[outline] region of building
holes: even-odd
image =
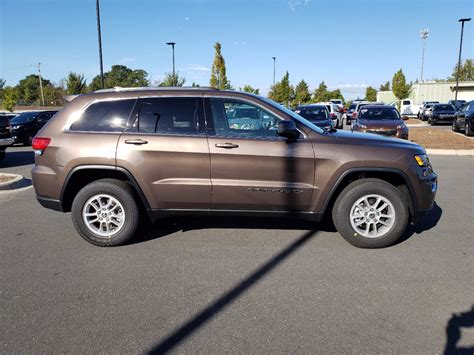
[[[432,101],[447,102],[454,99],[455,97],[456,82],[425,82],[413,84],[409,97],[409,99],[413,100],[414,104],[420,105],[424,101]],[[469,101],[474,100],[474,81],[463,81],[459,83],[458,99]],[[386,103],[390,103],[397,100],[392,91],[377,91],[377,101]]]

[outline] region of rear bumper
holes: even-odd
[[[10,137],[11,138],[4,138],[0,139],[0,149],[3,149],[7,147],[8,146],[12,145],[14,143],[14,139]]]
[[[36,196],[37,199],[41,206],[42,206],[49,209],[61,212],[63,212],[62,207],[61,201],[49,198],[38,196]]]

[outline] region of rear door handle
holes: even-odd
[[[230,149],[238,148],[239,146],[239,145],[231,143],[218,143],[214,145],[216,146],[215,147],[219,148]]]
[[[140,145],[147,144],[148,142],[148,141],[140,139],[129,139],[124,141],[126,142],[124,143],[129,144]]]

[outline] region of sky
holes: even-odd
[[[162,79],[166,72],[172,71],[171,49],[165,42],[175,41],[176,68],[180,75],[185,77],[187,86],[195,82],[203,86],[208,85],[216,41],[221,42],[229,80],[236,89],[248,83],[266,95],[273,81],[273,56],[276,56],[276,78],[277,82],[288,70],[293,86],[303,78],[313,91],[323,79],[330,89],[340,88],[347,100],[364,96],[367,85],[376,87],[392,78],[394,72],[402,68],[409,81],[420,78],[422,46],[419,31],[425,28],[429,29],[424,62],[424,79],[448,77],[457,61],[461,28],[458,18],[473,17],[473,0],[361,0],[357,1],[315,0],[100,0],[104,70],[108,72],[113,64],[122,64],[134,69],[145,69],[153,84]],[[37,62],[41,62],[41,73],[45,78],[57,83],[71,71],[85,74],[88,82],[99,73],[99,63],[95,0],[0,0],[0,78],[6,79],[6,85],[16,85],[20,79],[36,71]],[[473,58],[473,20],[465,25],[462,58]]]

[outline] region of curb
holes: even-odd
[[[6,173],[0,173],[0,175],[6,176],[13,177],[13,179],[9,181],[0,183],[0,192],[8,192],[19,189],[23,189],[23,188],[32,186],[31,184],[31,180],[27,179],[25,179],[22,175]]]
[[[427,154],[432,155],[441,155],[462,156],[474,156],[474,150],[470,149],[461,149],[457,150],[453,149],[426,149]]]

